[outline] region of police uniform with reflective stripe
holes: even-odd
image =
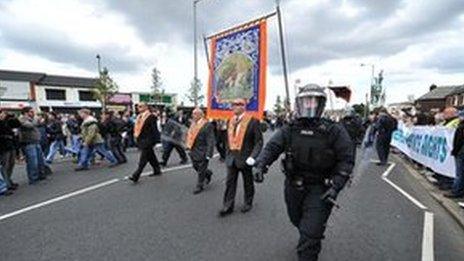
[[[300,260],[317,260],[327,220],[333,206],[320,198],[332,185],[329,181],[341,180],[346,181],[349,177],[354,165],[352,142],[344,127],[327,119],[315,118],[302,118],[276,132],[267,144],[257,160],[257,168],[265,169],[279,158],[280,154],[285,153],[285,157],[282,161],[283,171],[286,175],[285,188],[285,198],[288,214],[293,225],[298,228],[300,235],[298,246],[298,253]],[[345,182],[341,182],[340,191]]]

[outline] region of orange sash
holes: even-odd
[[[193,146],[197,136],[202,128],[204,127],[207,122],[207,120],[203,118],[197,122],[193,122],[189,129],[187,134],[186,147],[190,150]]]
[[[144,124],[147,119],[151,114],[149,111],[145,111],[144,113],[138,115],[134,126],[134,137],[137,138],[140,134],[144,125]]]
[[[252,118],[250,115],[245,114],[237,126],[237,130],[233,130],[235,129],[235,117],[230,120],[228,126],[228,137],[229,149],[232,150],[236,150],[240,151],[242,147],[244,139],[245,134],[247,130],[248,125]]]

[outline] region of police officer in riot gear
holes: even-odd
[[[299,260],[317,260],[320,250],[326,224],[338,194],[349,179],[354,165],[354,159],[351,139],[344,127],[327,119],[321,118],[327,98],[323,89],[315,84],[311,84],[301,88],[296,98],[296,119],[275,133],[259,156],[255,165],[254,178],[255,182],[262,183],[267,169],[284,152],[285,156],[282,162],[282,169],[286,176],[285,185],[285,199],[290,220],[299,231],[300,237],[297,248]]]
[[[347,108],[345,116],[341,119],[340,123],[344,126],[348,133],[353,143],[353,152],[354,158],[356,155],[356,148],[358,144],[360,144],[363,138],[364,134],[364,128],[362,124],[362,120],[360,118],[356,113],[353,108]]]

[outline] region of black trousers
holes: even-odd
[[[182,161],[183,160],[187,160],[187,155],[184,148],[178,144],[176,144],[172,142],[166,142],[164,146],[163,147],[163,153],[162,157],[164,164],[167,164],[173,149],[175,149],[179,155]]]
[[[122,144],[122,138],[118,137],[110,137],[109,140],[109,147],[116,159],[117,159],[118,163],[122,163],[127,162],[127,159],[123,151]]]
[[[227,146],[226,141],[227,143],[227,131],[217,131],[216,134],[216,148],[219,154],[221,159],[225,159],[226,155]]]
[[[148,162],[152,166],[154,173],[156,173],[160,172],[160,168],[159,163],[153,149],[153,147],[149,147],[141,150],[141,152],[139,160],[138,167],[134,173],[133,172],[133,177],[138,180],[140,176]]]
[[[16,156],[16,150],[12,149],[14,150],[10,150],[3,152],[0,156],[0,165],[2,165],[3,166],[4,174],[5,175],[4,180],[8,188],[12,187],[13,182],[11,178],[15,164]]]
[[[376,148],[379,159],[381,164],[387,164],[390,150],[390,141],[392,140],[388,139],[379,137],[376,142]]]
[[[244,187],[244,203],[248,205],[252,205],[253,201],[254,193],[254,186],[252,173],[252,169],[247,167],[243,169],[239,169],[235,167],[228,167],[227,169],[226,188],[223,203],[225,208],[233,208],[234,206],[237,184],[238,176],[241,171]]]
[[[192,161],[192,164],[195,171],[197,172],[198,176],[197,181],[197,185],[195,185],[199,188],[203,188],[205,184],[207,179],[211,179],[212,174],[213,174],[211,170],[208,169],[208,160],[204,160],[202,161]]]
[[[298,255],[300,261],[316,261],[321,250],[321,240],[323,239],[327,221],[331,213],[332,205],[325,202],[320,198],[326,191],[329,188],[321,184],[322,185],[307,185],[304,190],[299,190],[289,183],[292,183],[287,179],[285,182],[285,203],[286,201],[288,215],[293,225],[298,229],[300,236],[297,249]]]

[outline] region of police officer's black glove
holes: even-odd
[[[263,168],[257,167],[259,168],[255,168],[253,172],[253,177],[255,182],[258,183],[262,183],[264,180],[264,175],[266,172]]]
[[[337,191],[337,193],[341,191],[346,184],[350,177],[348,173],[342,172],[343,173],[339,173],[333,176],[330,182],[331,186]]]
[[[337,197],[339,192],[333,187],[332,187],[328,189],[321,197],[322,200],[329,204],[335,204],[335,201]]]

